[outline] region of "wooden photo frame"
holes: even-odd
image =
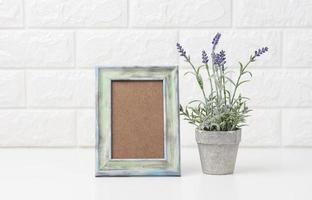
[[[96,75],[97,96],[96,117],[97,121],[96,142],[96,176],[180,176],[180,149],[179,124],[178,67],[98,67]]]

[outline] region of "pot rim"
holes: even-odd
[[[195,132],[201,132],[209,134],[210,132],[210,134],[215,133],[221,133],[219,134],[225,133],[229,133],[227,134],[240,132],[243,130],[241,128],[235,129],[237,130],[227,131],[208,131],[197,128],[196,127]]]
[[[241,129],[240,129],[233,131],[205,131],[197,129],[196,129],[195,133],[195,137],[198,144],[218,144],[216,145],[225,144],[237,144],[240,142],[241,138]]]

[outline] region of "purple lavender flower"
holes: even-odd
[[[219,34],[218,32],[213,39],[212,43],[213,45],[213,49],[214,51],[218,43],[221,36],[220,32]]]
[[[207,64],[209,60],[208,57],[207,53],[206,53],[204,49],[202,52],[202,63]]]
[[[260,48],[257,50],[255,52],[251,59],[253,61],[255,61],[255,58],[260,56],[262,54],[266,53],[268,51],[268,47],[262,47],[264,48]]]
[[[178,43],[176,45],[179,53],[181,54],[179,55],[187,59],[186,52],[182,46]]]
[[[214,58],[213,60],[215,65],[218,65],[224,72],[224,66],[226,62],[226,58],[225,51],[223,50],[221,50],[220,53],[214,54]]]

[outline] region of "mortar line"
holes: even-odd
[[[88,66],[87,66],[77,66],[77,68],[73,67],[0,67],[0,71],[3,70],[3,71],[8,70],[17,70],[15,71],[23,70],[38,71],[43,70],[50,71],[57,70],[61,70],[74,71],[75,69],[83,71],[92,71],[96,68]],[[260,66],[253,66],[252,68],[256,70],[299,70],[303,69],[304,70],[312,70],[312,67],[308,66],[291,66],[287,67],[281,66],[264,66],[266,67]],[[180,68],[182,69],[186,69],[188,68],[187,65],[181,65]],[[236,69],[239,67],[232,67],[229,69]],[[173,63],[169,65],[175,65],[175,63]],[[133,65],[128,65],[128,67],[132,66]]]
[[[25,105],[24,105],[27,110],[28,106],[28,98],[27,83],[27,76],[28,78],[27,74],[27,70],[26,69],[22,71],[24,71],[24,99],[25,97],[24,101]]]
[[[93,110],[96,108],[91,106],[90,107],[88,106],[84,106],[80,107],[78,106],[68,107],[50,106],[45,106],[47,107],[41,106],[42,107],[38,106],[37,107],[35,106],[32,106],[28,107],[29,109],[38,110],[74,110],[79,109],[86,110],[90,109],[88,110]]]
[[[11,107],[0,107],[0,110],[23,110],[27,109],[38,110],[76,110],[74,109],[83,110],[94,110],[95,108],[96,107],[88,106],[80,106],[82,107],[76,106],[61,107],[59,106],[20,106],[13,106]],[[308,109],[312,109],[312,105],[310,106],[299,106],[301,107],[295,106],[276,106],[272,107],[264,106],[257,106],[253,105],[255,106],[249,106],[251,109],[256,110],[279,110],[283,109],[284,110],[293,110],[295,109],[299,110]]]
[[[307,30],[312,29],[312,26],[308,26],[302,27],[298,26],[286,27],[276,27],[272,26],[262,27],[243,27],[238,26],[232,27],[232,25],[228,25],[230,26],[204,26],[200,27],[190,26],[141,26],[143,27],[135,26],[131,27],[125,26],[118,26],[96,27],[85,27],[79,26],[75,27],[57,26],[46,27],[42,26],[39,26],[27,27],[31,30],[59,30],[57,31],[64,30],[100,30],[104,31],[111,30],[125,30],[129,29],[129,27],[134,30],[172,30],[176,29],[189,30],[219,30],[221,29],[230,30],[234,28],[238,30],[289,30],[300,29]],[[0,30],[13,29],[22,29],[22,27],[0,27]]]
[[[76,50],[77,52],[76,48],[77,50],[77,41],[76,37],[77,39],[76,35],[76,31],[74,31],[73,34],[73,54],[74,64],[74,68],[77,69],[77,63],[76,58],[77,60],[76,52],[77,54]]]
[[[27,29],[26,16],[26,11],[25,4],[26,4],[25,0],[23,0],[22,3],[22,7],[23,17],[22,15],[23,19],[23,23],[22,21],[23,25],[23,29]]]
[[[126,1],[127,5],[127,16],[126,14],[127,18],[127,28],[130,28],[130,0],[128,0]]]
[[[26,149],[30,149],[34,150],[39,149],[52,149],[50,150],[56,149],[73,150],[77,149],[78,150],[82,150],[87,149],[85,150],[90,150],[95,148],[95,145],[81,145],[77,147],[73,145],[60,145],[48,146],[40,145],[36,146],[28,145],[10,145],[4,146],[6,145],[1,145],[0,148],[3,149],[19,149],[21,150]],[[242,144],[238,147],[241,149],[260,149],[264,150],[264,149],[268,150],[275,149],[285,150],[294,149],[304,149],[311,150],[312,145],[307,146],[301,145],[287,145],[280,147],[276,145],[244,145]],[[196,150],[198,148],[196,144],[192,145],[186,144],[181,144],[182,149],[192,149]]]
[[[22,106],[24,107],[0,107],[0,111],[16,110],[17,111],[36,111],[71,111],[82,110],[86,111],[91,110],[91,111],[95,110],[95,108],[89,107],[36,107],[32,106],[28,107]]]
[[[279,121],[280,129],[279,131],[281,132],[279,132],[280,136],[280,147],[284,147],[283,140],[283,125],[282,127],[283,123],[282,124],[283,116],[283,110],[281,107],[280,112],[280,123]]]
[[[222,26],[218,27],[214,26],[206,27],[185,27],[173,26],[169,27],[167,26],[161,27],[163,26],[148,27],[150,26],[142,27],[122,26],[98,27],[64,27],[61,26],[57,27],[31,27],[28,29],[33,30],[53,30],[57,31],[66,30],[70,31],[77,30],[85,31],[92,30],[104,31],[113,30],[126,30],[130,28],[132,29],[130,30],[167,30],[184,29],[188,29],[193,30],[191,29],[196,29],[200,30],[205,29],[209,30],[214,29],[232,29],[232,27],[228,26]],[[3,29],[8,29],[6,28],[0,28],[0,30]],[[20,28],[11,28],[14,29],[22,29]]]
[[[234,0],[231,0],[231,24],[232,30],[234,27],[234,2],[235,4]]]
[[[23,70],[36,71],[43,71],[41,70],[48,71],[55,71],[59,70],[74,71],[77,69],[73,67],[35,67],[37,68],[32,67],[28,68],[29,67],[0,67],[0,71],[3,70],[3,71],[8,70],[10,70],[15,71],[13,70],[19,71]],[[78,67],[77,70],[86,71],[92,71],[95,69],[91,67]]]
[[[221,30],[252,30],[256,31],[262,30],[266,31],[267,30],[276,30],[274,31],[283,30],[311,30],[312,26],[308,26],[302,27],[298,26],[286,27],[276,27],[272,26],[262,27],[245,27],[235,26],[229,25],[231,26],[204,26],[200,27],[184,26],[178,27],[180,26],[151,26],[139,27],[118,26],[96,27],[68,27],[56,26],[46,27],[42,26],[42,27],[38,26],[30,27],[27,26],[27,29],[32,30],[40,30],[69,31],[77,31],[82,30],[80,31],[96,30],[100,31],[117,30],[126,30],[130,28],[132,29],[130,30],[172,30],[176,29],[185,30]],[[25,28],[23,27],[0,27],[0,31],[11,30],[22,30]]]
[[[77,129],[78,123],[77,125],[78,121],[78,110],[75,109],[74,113],[75,112],[74,124],[75,126],[74,125],[75,139],[74,137],[75,143],[74,141],[75,144],[76,149],[79,145],[78,142],[79,144],[78,139],[78,133]]]
[[[180,58],[178,53],[174,54],[176,55],[176,61],[179,68],[179,72],[181,68],[182,69],[184,68],[180,66]],[[180,42],[180,31],[181,30],[177,29],[177,42],[181,43]]]
[[[283,48],[284,38],[284,32],[282,29],[280,32],[280,66],[284,68],[285,68],[284,65],[283,56],[284,52]]]
[[[296,70],[312,70],[312,67],[305,66],[291,67],[275,66],[264,66],[266,67],[260,66],[252,66],[253,70],[279,70],[284,71],[291,70],[289,71]],[[182,69],[186,69],[189,67],[186,65],[182,65],[181,67]],[[229,69],[236,70],[234,69],[239,69],[239,67],[230,67]]]

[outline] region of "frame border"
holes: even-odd
[[[181,171],[180,162],[180,143],[179,110],[179,88],[178,81],[179,75],[178,70],[178,66],[149,66],[141,67],[136,66],[132,67],[97,67],[96,70],[96,153],[95,177],[108,176],[180,176]],[[111,82],[115,80],[163,80],[164,114],[164,158],[158,159],[111,159]]]

